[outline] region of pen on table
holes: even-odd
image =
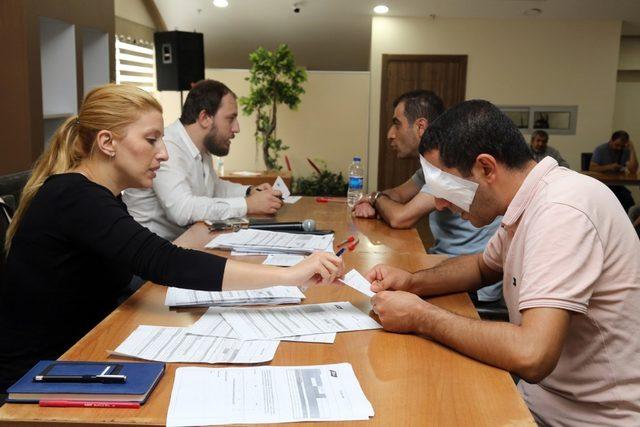
[[[38,375],[33,378],[33,382],[52,382],[75,383],[122,383],[126,382],[126,375]]]
[[[81,407],[104,408],[119,408],[138,409],[140,408],[140,404],[136,402],[132,402],[88,401],[59,400],[58,400],[39,400],[39,407]]]

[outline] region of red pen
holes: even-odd
[[[316,197],[316,202],[321,203],[335,202],[338,203],[346,203],[346,199],[335,198],[323,197]]]
[[[356,239],[355,241],[348,246],[348,250],[351,251],[353,251],[358,244],[359,243],[359,239]]]
[[[118,408],[139,409],[141,404],[135,402],[101,401],[85,401],[63,400],[39,400],[39,407],[75,407],[98,408]]]
[[[354,235],[350,236],[346,239],[337,244],[337,247],[339,247],[351,242],[354,242],[356,239]]]

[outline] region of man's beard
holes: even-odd
[[[230,145],[228,140],[224,140],[220,138],[215,128],[210,134],[206,136],[203,142],[206,149],[210,154],[214,155],[219,157],[228,155]]]

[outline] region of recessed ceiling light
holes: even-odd
[[[229,3],[228,4],[228,0],[213,0],[213,4],[215,7],[224,8],[228,7]]]
[[[531,16],[536,16],[541,14],[542,12],[542,10],[538,8],[532,8],[524,11],[524,15]]]
[[[373,9],[376,14],[384,14],[388,13],[389,9],[389,7],[385,5],[377,5]]]

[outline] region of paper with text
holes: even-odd
[[[204,246],[209,249],[219,249],[243,252],[276,253],[286,253],[307,255],[317,251],[326,251],[333,248],[333,234],[325,235],[296,234],[292,233],[280,232],[252,229],[243,229],[236,232],[221,234],[217,236]]]
[[[239,337],[223,317],[221,313],[221,308],[215,307],[211,307],[204,313],[196,323],[186,329],[188,334],[222,337],[238,339]],[[334,343],[336,335],[335,333],[327,333],[308,335],[281,337],[277,340],[286,341],[318,343]]]
[[[167,426],[185,426],[318,421],[365,420],[375,415],[373,407],[364,394],[351,365],[347,363],[310,366],[272,366],[237,368],[213,368],[183,367],[177,368],[167,416]]]
[[[305,297],[298,287],[294,286],[275,286],[266,288],[251,290],[244,290],[222,291],[216,292],[184,289],[171,287],[168,288],[165,299],[165,305],[172,307],[195,306],[199,307],[206,306],[233,306],[256,305],[299,304]]]
[[[353,269],[345,274],[343,279],[340,279],[340,281],[361,293],[369,297],[373,297],[375,294],[370,288],[372,284],[368,282],[364,276],[354,269]]]
[[[186,328],[140,325],[130,336],[114,350],[112,354],[148,360],[167,362],[206,363],[259,363],[271,361],[280,342],[272,340],[263,340],[245,341],[227,338],[191,335],[186,334]]]
[[[318,334],[323,333],[375,329],[382,328],[377,322],[348,302],[332,302],[332,303],[300,305],[290,307],[238,309],[221,308],[220,313],[231,327],[240,339],[276,339],[281,337]]]
[[[304,260],[305,257],[301,255],[279,254],[269,254],[262,264],[268,265],[283,266],[293,266]]]

